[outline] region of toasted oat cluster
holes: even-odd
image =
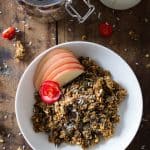
[[[26,51],[24,47],[21,42],[22,41],[16,41],[16,49],[15,58],[18,60],[23,60],[25,56],[26,52],[25,54]]]
[[[94,61],[87,57],[80,57],[79,59],[81,63],[85,68],[85,73],[84,73],[73,81],[61,89],[63,93],[60,100],[51,105],[47,105],[41,101],[39,96],[36,92],[35,96],[36,102],[34,106],[32,119],[33,125],[35,132],[45,132],[49,137],[49,141],[58,145],[62,143],[74,144],[81,145],[83,149],[85,149],[100,142],[103,139],[109,138],[113,135],[116,124],[119,122],[119,118],[118,111],[120,102],[124,99],[127,94],[126,90],[122,88],[119,84],[112,80],[111,74],[107,71],[98,66]]]

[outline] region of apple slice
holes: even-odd
[[[52,79],[59,74],[59,73],[68,69],[75,69],[73,68],[77,69],[76,68],[83,70],[84,70],[83,66],[78,63],[67,63],[69,64],[65,64],[59,67],[52,71],[46,79],[47,80],[51,80]]]
[[[43,57],[38,64],[35,72],[34,79],[34,83],[35,81],[36,80],[41,69],[48,60],[54,56],[60,53],[69,53],[74,56],[74,55],[70,50],[62,49],[55,49],[53,50],[49,51],[51,52],[45,53],[47,54],[43,56]]]
[[[63,71],[59,72],[59,74],[58,74],[51,80],[57,82],[61,87],[65,85],[73,80],[79,76],[84,72],[84,70],[79,68],[71,68],[73,69],[69,68],[71,69],[67,69]]]
[[[61,72],[67,69],[71,69],[76,68],[84,70],[83,66],[82,66],[78,63],[68,63],[70,64],[65,64],[57,68],[50,73],[45,79],[45,80],[42,81],[42,77],[39,81],[38,79],[37,82],[35,84],[36,89],[38,90],[39,88],[42,83],[43,82],[49,80],[50,80],[58,74],[60,73],[58,72]]]
[[[70,57],[66,57],[62,59],[60,59],[53,64],[52,63],[44,74],[42,78],[42,81],[40,82],[44,82],[46,80],[46,76],[47,78],[50,73],[51,75],[51,71],[52,72],[59,67],[63,66],[63,65],[71,63],[75,63],[79,64],[79,61],[75,58],[68,56]]]
[[[50,67],[50,66],[56,62],[61,59],[64,59],[66,57],[72,57],[72,58],[77,60],[73,54],[71,53],[65,52],[67,53],[59,53],[50,58],[48,58],[50,59],[46,61],[43,65],[43,67],[42,65],[38,73],[36,75],[35,73],[34,80],[34,84],[36,88],[40,86],[39,85],[41,82],[42,78],[45,73]]]

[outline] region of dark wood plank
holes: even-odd
[[[0,11],[2,12],[0,15],[0,31],[1,31],[10,26],[17,27],[22,32],[19,39],[23,42],[27,50],[27,57],[26,61],[21,62],[17,62],[14,58],[15,52],[14,44],[15,40],[10,41],[4,40],[0,37],[0,66],[3,67],[5,63],[7,65],[3,71],[4,72],[0,71],[0,136],[4,141],[4,143],[0,143],[0,149],[12,150],[16,150],[20,147],[22,149],[30,150],[30,148],[20,133],[16,120],[14,109],[15,96],[18,83],[21,76],[25,69],[32,60],[36,56],[47,48],[56,44],[56,34],[55,27],[56,27],[55,23],[49,24],[43,24],[36,21],[27,16],[25,12],[19,7],[14,0],[6,0],[0,3]]]
[[[150,135],[150,108],[149,110],[150,103],[149,99],[150,95],[149,90],[150,80],[149,75],[150,77],[150,67],[148,67],[150,63],[150,41],[149,43],[150,35],[150,27],[149,29],[150,23],[150,1],[146,0],[141,2],[138,6],[129,10],[121,11],[115,11],[104,6],[97,1],[92,1],[96,7],[96,11],[84,24],[80,24],[73,20],[69,17],[62,21],[58,22],[58,29],[59,33],[58,38],[58,42],[60,43],[68,41],[83,40],[82,38],[84,34],[88,41],[96,42],[110,48],[116,52],[124,58],[129,64],[132,68],[136,74],[140,82],[143,94],[144,106],[144,113],[142,122],[139,130],[136,136],[133,141],[128,148],[128,150],[138,150],[143,148],[147,150],[150,149],[149,137]],[[98,27],[100,23],[106,21],[110,23],[114,26],[114,31],[112,37],[108,38],[104,38],[99,35]],[[131,36],[129,34],[132,31],[136,34]],[[135,40],[135,36],[137,36],[138,40]]]

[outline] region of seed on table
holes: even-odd
[[[127,52],[129,50],[126,48],[123,50]]]
[[[4,141],[1,137],[0,139],[0,143],[4,143]]]
[[[146,65],[146,68],[149,69],[150,67],[150,63]]]
[[[116,26],[114,23],[112,27],[115,28]]]
[[[11,136],[10,132],[7,136],[9,138]]]
[[[22,149],[25,150],[26,146],[24,145],[23,144]]]
[[[6,115],[5,114],[4,119],[7,119],[9,117]]]
[[[145,54],[145,57],[148,58],[150,57],[150,55],[149,54]]]
[[[30,47],[32,44],[31,40],[28,44]]]
[[[139,65],[138,61],[137,63],[136,61],[135,65]]]
[[[23,134],[20,132],[17,134],[20,136]]]
[[[83,40],[87,40],[87,36],[86,35],[82,35],[81,39]]]
[[[18,150],[22,150],[22,148],[20,146],[16,149]]]
[[[144,22],[147,23],[149,22],[148,18],[144,18]]]
[[[68,31],[71,32],[73,30],[70,28],[68,28]]]
[[[98,14],[98,19],[100,19],[102,14],[100,11]]]
[[[118,17],[115,18],[117,19],[115,20],[120,21],[120,18]]]

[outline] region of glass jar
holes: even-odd
[[[72,4],[73,4],[73,0],[17,0],[20,5],[26,10],[27,14],[40,19],[40,21],[45,22],[50,22],[59,20],[65,17],[67,12],[70,16],[71,16],[75,18],[80,22],[78,23],[83,23],[92,13],[95,9],[95,8],[90,2],[90,0],[83,0],[83,1],[88,8],[88,10],[84,16],[81,16],[79,12],[74,8]],[[76,0],[75,1],[76,3]]]

